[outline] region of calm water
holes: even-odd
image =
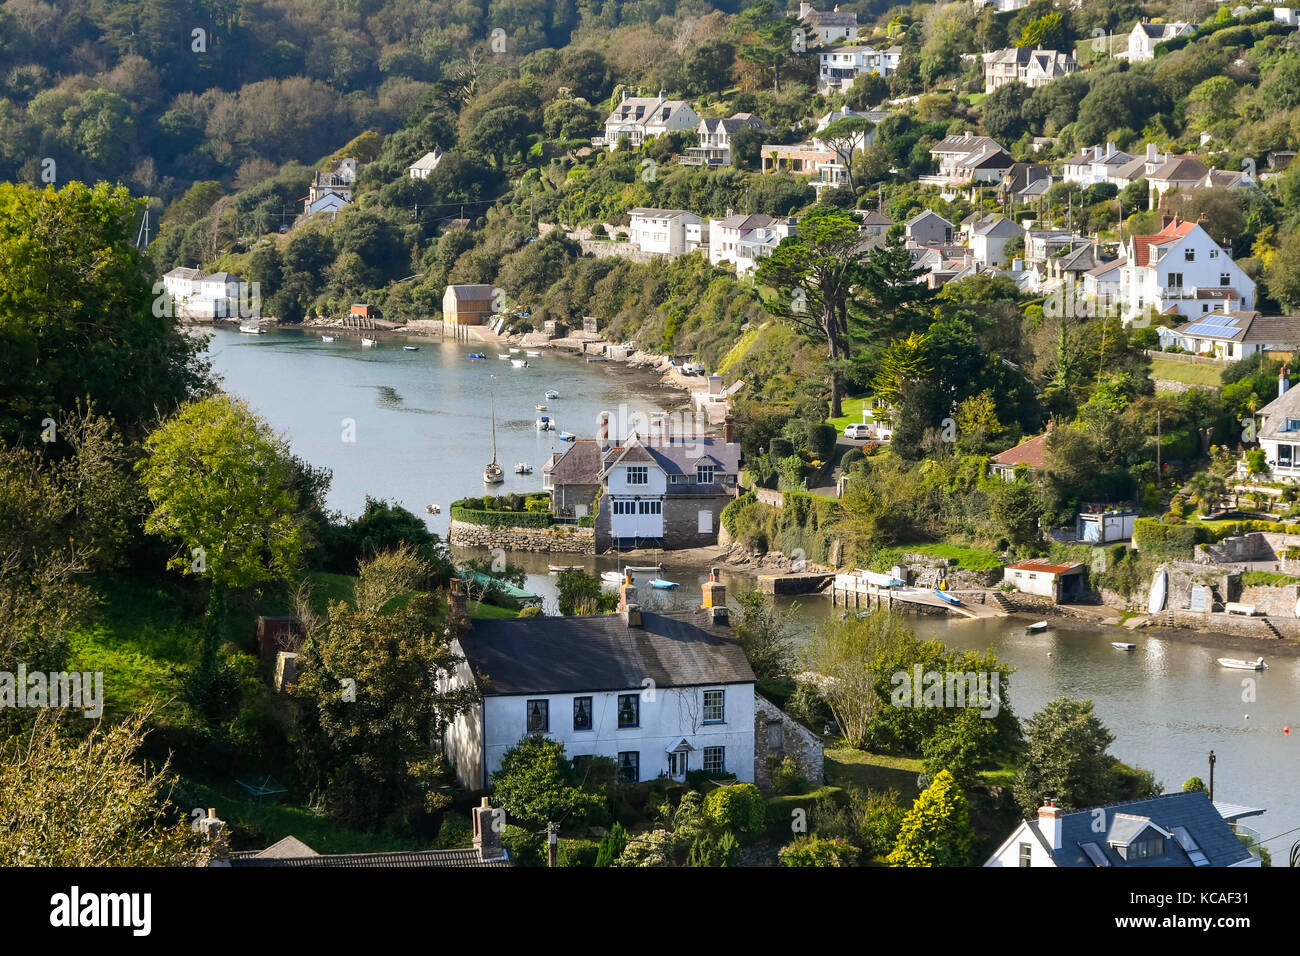
[[[317,334],[283,332],[254,337],[218,329],[209,348],[226,390],[244,398],[290,440],[296,454],[335,471],[329,506],[350,515],[360,511],[366,494],[395,500],[422,516],[427,503],[441,504],[443,514],[427,518],[431,529],[445,534],[449,502],[464,495],[541,489],[541,466],[552,451],[564,447],[554,433],[537,433],[535,404],[544,402],[559,428],[593,438],[600,411],[674,409],[678,393],[628,386],[601,366],[550,354],[529,358],[532,368],[515,369],[492,348],[421,339],[419,352],[404,352],[396,339],[366,349],[354,338],[324,344]],[[1064,628],[1027,636],[1021,618],[968,621],[921,615],[908,619],[920,634],[960,648],[989,648],[1017,669],[1011,680],[1011,703],[1023,720],[1057,695],[1093,699],[1099,716],[1116,737],[1110,752],[1129,763],[1152,769],[1170,791],[1194,774],[1208,779],[1207,754],[1216,751],[1216,799],[1266,808],[1264,816],[1244,820],[1266,839],[1300,826],[1300,659],[1270,656],[1267,644],[1226,643],[1210,637]],[[665,556],[662,577],[681,584],[675,591],[650,590],[646,575],[637,576],[643,606],[668,609],[698,606],[704,573]],[[527,585],[554,610],[554,578],[547,573],[547,562],[582,564],[593,571],[617,567],[617,558],[532,555],[510,556],[529,572]],[[491,454],[489,395],[496,396],[498,458],[507,472],[506,484],[485,490],[480,475]],[[802,636],[833,613],[826,598],[801,597],[795,623]],[[1221,656],[1252,658],[1263,653],[1271,666],[1264,672],[1224,671],[1214,661]],[[1300,831],[1265,844],[1281,864]],[[1243,678],[1256,681],[1255,701],[1243,703]],[[535,465],[531,477],[511,473],[518,460]],[[1111,648],[1111,640],[1133,641],[1138,649],[1128,653]],[[344,419],[355,420],[355,442],[344,441]],[[732,588],[749,583],[743,576],[723,573]],[[471,362],[468,353],[483,350],[491,358]],[[559,400],[544,399],[548,387],[561,392]]]

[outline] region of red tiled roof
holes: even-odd
[[[1151,246],[1164,244],[1186,236],[1197,224],[1191,221],[1179,220],[1175,218],[1165,225],[1159,233],[1153,235],[1137,236],[1132,237],[1134,252],[1134,261],[1137,266],[1147,266]]]
[[[992,457],[991,462],[1014,467],[1023,465],[1032,468],[1042,468],[1045,464],[1048,433],[1040,435],[1023,442]]]

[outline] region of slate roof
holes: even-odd
[[[1171,182],[1199,182],[1205,179],[1209,173],[1209,169],[1201,162],[1193,157],[1187,156],[1171,157],[1171,159],[1149,175],[1148,179]]]
[[[474,621],[473,628],[458,640],[472,670],[487,676],[486,696],[639,690],[648,677],[658,687],[753,683],[756,678],[739,643],[728,628],[714,625],[702,612],[663,614],[642,610],[642,626],[628,626],[619,614],[569,617],[540,617]]]
[[[205,278],[205,273],[200,269],[181,267],[177,267],[166,273],[163,278],[169,277],[192,280]]]
[[[603,466],[603,457],[600,442],[593,439],[581,439],[572,443],[550,469],[550,473],[552,484],[559,485],[577,484],[582,485],[596,485],[600,483]]]
[[[734,214],[717,221],[719,226],[725,228],[736,228],[743,231],[769,227],[780,221],[765,214]]]
[[[692,215],[688,211],[679,209],[668,209],[658,208],[639,207],[629,210],[628,215],[651,219],[671,219],[686,215]]]
[[[1024,229],[1008,218],[1002,217],[992,221],[985,221],[975,225],[972,231],[972,235],[987,236],[997,238],[1010,238],[1022,234]]]
[[[229,862],[232,867],[348,868],[423,868],[512,867],[513,863],[507,856],[484,861],[476,849],[456,849],[347,854],[318,854],[313,851],[308,855],[293,857],[266,857],[260,854],[249,856],[232,854]]]
[[[894,224],[892,220],[875,210],[866,213],[863,217],[860,225],[865,226],[891,226]]]
[[[729,444],[718,438],[708,437],[664,438],[656,435],[646,444],[633,432],[619,455],[605,457],[609,467],[619,463],[638,462],[654,463],[668,475],[694,475],[697,462],[715,461],[724,474],[736,474],[739,469],[740,445],[734,442]]]
[[[1283,431],[1287,419],[1300,419],[1300,388],[1289,388],[1284,394],[1260,409],[1259,414],[1261,421],[1257,437],[1275,439],[1281,438],[1285,440],[1294,441],[1298,437],[1297,433]]]
[[[1107,832],[1099,833],[1092,829],[1097,816],[1092,808],[1061,814],[1062,849],[1052,851],[1053,862],[1062,867],[1094,867],[1102,864],[1117,867],[1185,867],[1194,865],[1191,854],[1176,837],[1166,840],[1164,856],[1127,862],[1111,845],[1112,841],[1129,841],[1151,824],[1171,834],[1180,828],[1186,832],[1211,866],[1229,866],[1248,860],[1251,854],[1233,832],[1204,792],[1194,791],[1169,794],[1143,800],[1129,801],[1104,807]],[[1084,846],[1093,844],[1104,863],[1093,862]],[[1029,829],[1046,842],[1037,819],[1026,823]]]

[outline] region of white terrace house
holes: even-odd
[[[605,146],[610,152],[617,148],[620,140],[625,137],[630,147],[636,148],[664,133],[697,128],[701,119],[688,103],[678,100],[670,100],[662,89],[656,97],[633,97],[625,89],[622,99],[606,119],[604,135],[592,139],[593,145]]]
[[[1031,88],[1040,87],[1055,79],[1077,71],[1078,65],[1073,52],[1068,54],[1040,48],[1015,47],[982,54],[985,83],[985,93],[991,93],[999,87],[1012,82],[1019,82]]]
[[[710,220],[708,234],[710,263],[714,265],[729,261],[740,278],[751,275],[756,269],[760,259],[771,254],[783,239],[795,233],[797,220],[789,217],[774,218],[764,214],[742,215]]]
[[[1117,57],[1126,58],[1133,62],[1152,60],[1155,56],[1155,47],[1159,44],[1183,35],[1195,32],[1195,26],[1187,22],[1152,23],[1146,17],[1136,22],[1129,36],[1127,51],[1116,55]]]
[[[703,606],[692,612],[657,613],[638,604],[637,589],[628,581],[621,587],[618,614],[570,617],[540,617],[471,622],[452,646],[465,659],[446,686],[476,688],[482,699],[445,729],[445,748],[461,784],[468,789],[486,789],[507,752],[532,733],[563,743],[566,755],[578,765],[596,755],[616,761],[619,782],[630,783],[666,778],[684,780],[688,772],[732,773],[742,782],[756,781],[756,729],[760,708],[755,692],[755,675],[729,626],[724,586],[713,576],[703,587]],[[448,614],[464,622],[464,590],[457,579],[452,587]]]
[[[1075,183],[1086,186],[1101,183],[1112,182],[1115,172],[1130,164],[1136,157],[1117,149],[1113,142],[1108,142],[1105,146],[1095,145],[1065,160],[1063,166],[1063,178],[1065,182]]]
[[[673,256],[696,250],[707,226],[699,216],[684,210],[637,207],[630,211],[630,243],[645,253]]]
[[[748,127],[771,133],[772,127],[753,113],[741,112],[727,118],[707,118],[701,120],[697,132],[699,145],[687,148],[687,155],[680,160],[685,165],[723,166],[732,164],[731,138],[738,130]]]
[[[1255,284],[1199,224],[1173,218],[1156,235],[1130,237],[1120,274],[1120,297],[1123,303],[1123,318],[1126,323],[1153,309],[1160,314],[1176,314],[1192,319],[1217,311],[1252,310],[1255,306]]]
[[[995,140],[966,131],[962,134],[949,136],[931,148],[930,153],[939,165],[939,174],[920,176],[919,183],[941,187],[943,198],[952,198],[962,191],[963,187],[1000,184],[1014,163],[1009,154]]]

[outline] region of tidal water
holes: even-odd
[[[679,393],[628,383],[622,369],[551,354],[528,358],[531,368],[515,369],[493,347],[411,339],[421,350],[407,353],[398,339],[363,348],[355,337],[323,343],[318,333],[276,332],[254,337],[223,329],[212,334],[209,353],[227,391],[241,397],[289,439],[296,454],[334,471],[328,505],[348,515],[360,512],[366,495],[394,500],[423,516],[426,503],[440,504],[442,514],[426,518],[432,530],[445,535],[450,501],[467,495],[541,490],[541,467],[551,452],[564,447],[556,432],[537,432],[534,420],[546,413],[564,430],[594,438],[602,410],[628,415],[678,407]],[[1188,776],[1209,777],[1208,753],[1216,752],[1215,799],[1265,808],[1266,814],[1242,821],[1260,832],[1277,864],[1285,865],[1287,852],[1300,834],[1300,657],[1270,656],[1268,645],[1171,632],[1063,627],[1031,636],[1019,618],[968,621],[923,615],[908,619],[918,633],[960,648],[991,649],[1017,669],[1011,680],[1010,702],[1023,721],[1058,695],[1093,699],[1098,714],[1115,737],[1110,751],[1125,762],[1151,769],[1168,790],[1177,790]],[[651,590],[646,575],[637,576],[643,605],[668,609],[697,606],[706,572],[663,554],[662,577],[680,584],[675,590]],[[581,564],[593,571],[616,568],[618,557],[583,558],[524,554],[509,557],[528,571],[527,585],[553,609],[556,589],[547,562]],[[833,612],[828,599],[815,595],[799,599],[793,622],[799,641]],[[481,470],[492,457],[490,399],[495,406],[498,460],[507,472],[504,485],[484,487]],[[1253,658],[1262,653],[1271,665],[1263,673],[1223,670],[1216,657]],[[733,588],[753,583],[744,576],[724,571],[723,578]],[[512,473],[520,460],[535,466],[530,477]],[[1115,640],[1136,642],[1133,653],[1113,649]],[[555,401],[543,397],[549,387],[561,392]],[[469,360],[469,353],[482,351],[488,359]]]

